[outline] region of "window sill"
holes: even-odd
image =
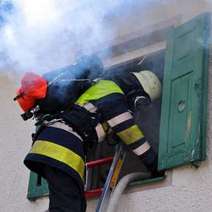
[[[172,171],[167,171],[165,175],[166,176],[142,180],[142,179],[134,181],[130,183],[125,191],[125,193],[141,192],[142,191],[147,190],[160,188],[170,186],[172,183]]]
[[[129,186],[129,187],[134,186],[141,186],[157,182],[162,181],[166,179],[166,176],[164,176],[160,177],[153,178],[142,180],[143,179],[136,180],[130,183]]]

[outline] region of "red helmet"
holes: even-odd
[[[15,99],[16,100],[17,100],[20,106],[23,110],[25,112],[26,112],[34,107],[36,103],[36,100],[40,99],[45,98],[47,90],[47,81],[42,77],[36,74],[31,72],[26,72],[21,81],[21,86],[17,91],[17,95]]]

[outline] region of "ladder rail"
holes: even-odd
[[[113,178],[115,171],[117,167],[117,165],[120,159],[124,160],[126,155],[126,153],[123,148],[123,145],[119,143],[116,147],[116,151],[110,168],[106,181],[104,185],[103,191],[101,195],[97,204],[96,211],[97,212],[104,212],[106,209],[108,205],[107,203],[109,202],[110,196],[115,185],[113,184],[113,188],[111,188],[111,182]],[[116,173],[117,176],[114,176],[117,178],[119,174]],[[118,172],[120,171],[120,166],[117,168],[119,169]],[[116,178],[115,181],[117,180]]]

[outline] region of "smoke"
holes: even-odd
[[[26,71],[30,70],[42,73],[57,68],[68,65],[76,60],[80,55],[84,54],[88,55],[97,52],[102,49],[108,49],[107,55],[110,55],[110,47],[116,37],[118,37],[120,32],[118,31],[117,26],[127,20],[126,16],[135,16],[133,25],[139,25],[144,22],[151,22],[147,17],[153,18],[158,16],[159,19],[166,16],[171,16],[171,13],[181,13],[181,9],[186,14],[190,11],[195,12],[199,10],[200,6],[204,5],[201,1],[191,0],[186,1],[180,0],[112,0],[17,0],[0,0],[0,69],[5,66],[9,66],[18,71]],[[155,13],[152,8],[163,5],[160,12],[156,11],[156,15],[150,15]],[[204,0],[203,2],[207,2],[207,8],[211,4],[212,0]],[[113,24],[113,19],[120,20],[115,24]],[[179,7],[180,2],[184,2],[182,8]],[[136,10],[139,18],[135,17]]]
[[[104,43],[104,48],[110,46],[112,41],[116,35],[114,30],[111,25],[108,25],[107,18],[112,15],[114,16],[122,14],[126,14],[131,11],[131,7],[136,5],[138,1],[128,0],[118,0],[120,1],[108,0],[103,1],[93,0],[88,1],[86,0],[25,0],[1,0],[0,5],[0,68],[10,65],[17,71],[26,71],[31,70],[40,73],[53,69],[67,65],[74,61],[78,57],[83,54],[92,54],[99,50]],[[107,54],[110,54],[109,49]]]

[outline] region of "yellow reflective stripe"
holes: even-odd
[[[64,163],[75,170],[80,176],[83,180],[84,174],[84,168],[85,164],[82,158],[78,155],[69,149],[67,148],[51,142],[42,140],[37,140],[32,147],[31,152],[32,153],[40,154],[54,159]]]
[[[76,102],[78,104],[82,106],[83,105],[88,102],[92,100],[96,100],[105,96],[115,93],[119,93],[124,94],[120,87],[115,83],[113,81],[107,80],[101,80],[96,83],[96,84],[92,86],[82,94]]]
[[[129,145],[135,142],[144,137],[143,133],[142,132],[137,125],[135,125],[131,126],[131,127],[127,129],[117,133],[118,136],[128,145]]]

